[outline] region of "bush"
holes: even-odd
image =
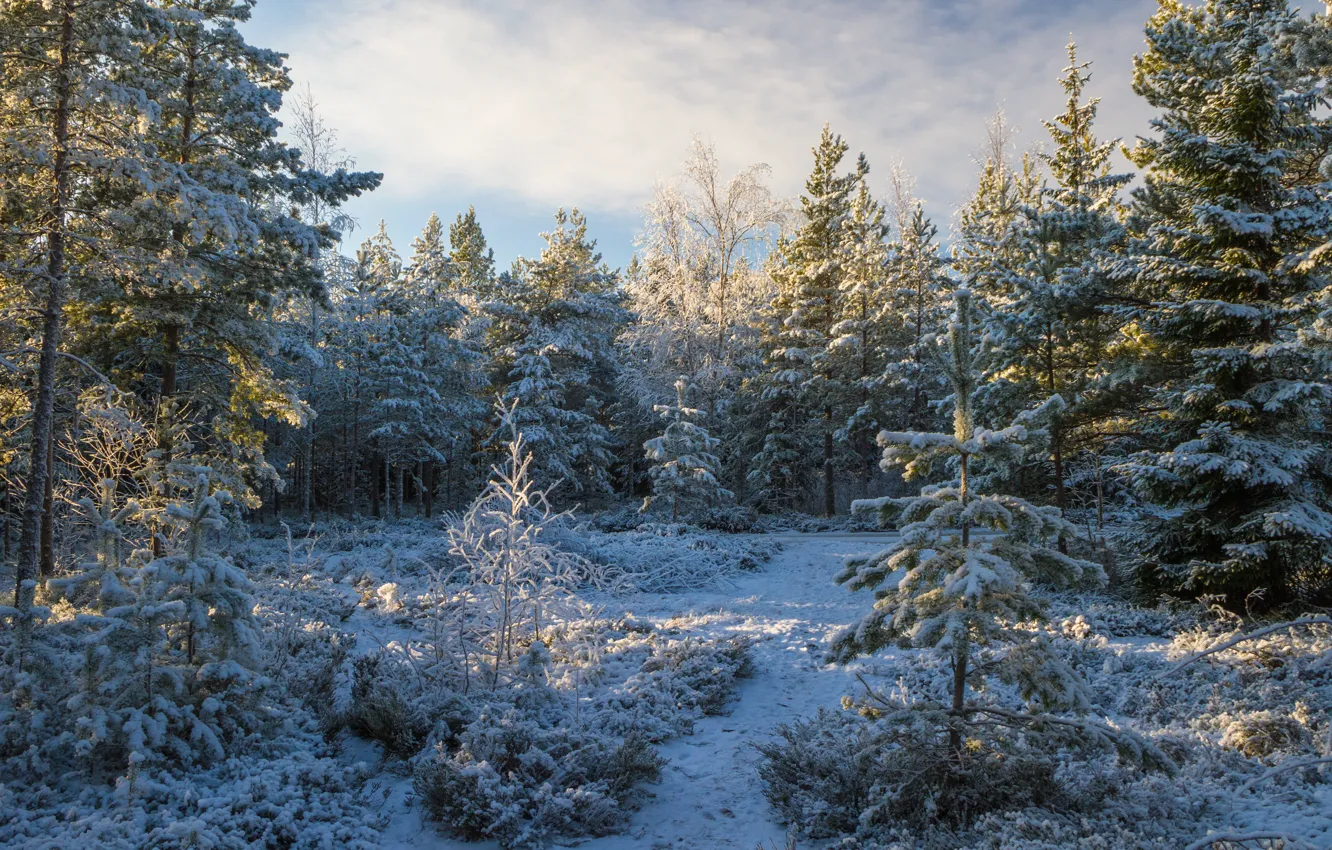
[[[341,719],[355,733],[383,744],[387,754],[404,758],[414,756],[431,740],[451,740],[472,716],[471,706],[461,695],[449,693],[422,693],[411,669],[391,653],[383,650],[354,659],[352,663],[350,698]]]
[[[694,721],[700,717],[722,713],[733,695],[737,680],[753,675],[749,644],[744,638],[734,638],[726,641],[714,642],[688,640],[668,642],[654,648],[637,673],[633,674],[604,701],[599,711],[603,728],[623,734],[639,731],[656,740],[691,733]]]
[[[570,722],[570,717],[539,717],[513,707],[498,712],[487,708],[461,735],[459,749],[450,753],[442,745],[415,765],[413,786],[430,818],[440,821],[467,840],[496,839],[502,848],[541,847],[552,837],[606,836],[620,828],[626,816],[625,806],[638,782],[657,780],[663,763],[644,736],[630,734],[618,743],[597,732]]]
[[[871,720],[851,713],[821,711],[811,719],[778,728],[779,740],[757,746],[764,759],[759,772],[766,797],[784,822],[813,838],[852,834],[867,838],[880,837],[889,828],[919,833],[967,827],[984,815],[1041,807],[1067,811],[1078,807],[1078,800],[1101,799],[1113,790],[1110,786],[1074,799],[1064,791],[1070,784],[1056,779],[1060,758],[1032,745],[1020,731],[966,739],[960,762],[949,752],[945,712],[926,709],[915,713],[913,722]]]
[[[696,525],[702,529],[729,533],[750,533],[754,531],[758,520],[758,514],[753,508],[739,505],[726,505],[707,509],[699,513],[695,521]]]

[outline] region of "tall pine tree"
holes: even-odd
[[[1153,588],[1169,592],[1225,594],[1231,605],[1275,604],[1332,597],[1332,473],[1324,428],[1331,391],[1327,362],[1316,349],[1300,344],[1298,331],[1310,322],[1311,295],[1327,286],[1326,275],[1302,261],[1332,232],[1332,189],[1327,182],[1302,180],[1294,166],[1332,144],[1325,84],[1312,73],[1301,73],[1288,47],[1306,25],[1284,0],[1212,0],[1197,8],[1165,0],[1147,27],[1147,51],[1135,60],[1135,90],[1162,113],[1153,122],[1155,136],[1139,141],[1132,158],[1148,171],[1145,186],[1134,194],[1134,251],[1122,266],[1143,305],[1127,314],[1152,371],[1141,426],[1148,440],[1164,448],[1141,452],[1122,468],[1140,493],[1162,508],[1146,521],[1142,577]]]

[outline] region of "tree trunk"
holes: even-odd
[[[380,518],[380,489],[378,484],[380,473],[380,465],[378,462],[378,458],[372,455],[370,459],[371,467],[369,478],[369,499],[371,514],[373,518]]]
[[[56,69],[55,101],[52,122],[53,137],[51,219],[47,234],[47,295],[42,327],[42,335],[29,455],[29,468],[16,573],[15,605],[21,613],[25,632],[35,593],[34,579],[39,565],[41,520],[44,512],[45,483],[48,472],[49,447],[53,438],[56,361],[59,356],[63,309],[67,285],[65,261],[68,193],[70,181],[69,120],[73,91],[71,65],[74,46],[74,0],[63,0],[59,57]]]
[[[833,434],[833,409],[828,405],[825,409],[824,441],[823,452],[824,493],[824,515],[829,518],[835,515],[834,467]]]
[[[308,523],[312,521],[313,505],[313,485],[312,480],[314,429],[314,420],[312,416],[307,422],[304,429],[305,433],[302,448],[302,465],[304,474],[302,478],[301,487],[302,517],[304,522]],[[318,331],[318,304],[311,299],[311,323],[309,342],[312,350],[317,345]],[[307,396],[312,400],[314,395],[315,369],[312,361],[307,372]]]
[[[396,475],[394,485],[394,519],[401,519],[404,499],[404,484],[405,468],[400,465],[396,468]]]
[[[435,483],[435,461],[431,459],[425,461],[423,465],[422,482],[422,499],[425,519],[432,519]]]
[[[43,491],[43,509],[41,530],[39,575],[44,578],[52,576],[55,572],[54,557],[54,453],[55,439],[50,439],[47,444],[47,466]]]
[[[965,644],[955,652],[953,660],[953,676],[949,734],[949,753],[956,766],[962,761],[962,723],[964,719],[966,677],[968,662],[967,648]]]

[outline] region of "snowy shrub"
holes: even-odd
[[[459,732],[456,748],[442,743],[416,761],[413,785],[429,816],[465,839],[496,839],[502,847],[542,847],[550,838],[608,835],[624,823],[624,807],[638,782],[656,780],[662,763],[645,737],[632,731],[620,738],[609,735],[601,724],[581,722],[571,710],[567,697],[544,682],[550,655],[539,642],[524,655],[519,668],[522,679],[505,694],[510,702],[493,701]]]
[[[1240,752],[1247,756],[1260,758],[1270,756],[1277,752],[1297,750],[1309,737],[1303,724],[1290,715],[1268,710],[1245,713],[1231,721],[1225,726],[1220,745]]]
[[[688,640],[656,643],[638,671],[610,691],[599,709],[603,728],[625,735],[635,731],[643,732],[655,740],[691,733],[694,721],[703,716],[721,714],[733,695],[738,679],[752,675],[749,643],[741,637],[719,642]]]
[[[967,825],[988,812],[1016,810],[1038,805],[1067,809],[1071,803],[1061,783],[1054,781],[1058,763],[1052,755],[1021,732],[966,739],[960,763],[948,744],[945,721],[919,713],[909,722],[886,723],[845,713],[821,712],[811,719],[777,728],[780,740],[757,747],[765,759],[759,769],[766,797],[785,822],[813,838],[856,833],[869,836],[888,828],[903,827],[913,831]]]
[[[876,781],[881,732],[870,722],[853,713],[820,711],[814,718],[777,727],[778,740],[756,746],[765,759],[758,771],[765,795],[782,821],[810,838],[822,838],[855,832],[862,812],[868,809]]]
[[[85,784],[76,794],[67,796],[48,787],[6,783],[0,789],[0,845],[17,850],[44,850],[79,847],[115,850],[210,848],[216,850],[369,850],[379,847],[379,823],[360,793],[365,776],[361,769],[341,766],[329,756],[317,735],[302,731],[279,740],[261,753],[230,757],[208,769],[164,770],[133,783],[123,781],[113,788]]]
[[[614,533],[588,532],[585,536],[584,557],[603,567],[599,575],[606,588],[617,593],[675,593],[714,587],[740,572],[756,570],[779,550],[780,543],[762,538],[728,537],[695,531],[686,526],[646,524],[632,532]]]
[[[414,788],[428,815],[467,840],[496,839],[503,848],[544,846],[551,838],[608,835],[620,828],[627,814],[625,806],[638,782],[657,780],[662,763],[646,739],[630,735],[617,744],[593,730],[561,722],[551,724],[512,708],[499,713],[484,711],[463,733],[459,749],[450,753],[441,748],[419,760],[414,771]]]
[[[461,695],[431,687],[423,688],[415,668],[406,661],[398,648],[394,647],[358,657],[352,663],[350,694],[340,719],[353,731],[366,738],[381,742],[390,755],[409,757],[419,752],[430,740],[450,739],[473,715],[472,705]]]
[[[630,531],[636,529],[648,521],[637,508],[622,507],[597,512],[592,518],[590,524],[593,529],[603,532],[617,532]]]
[[[693,519],[697,526],[706,530],[730,533],[749,533],[754,531],[758,518],[757,512],[752,507],[737,505],[716,506],[700,513]]]

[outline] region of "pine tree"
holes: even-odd
[[[856,510],[898,514],[903,541],[895,547],[868,558],[851,559],[836,580],[854,590],[876,590],[874,612],[833,639],[832,654],[842,662],[905,639],[914,646],[934,648],[950,661],[953,676],[949,720],[949,751],[955,761],[962,761],[962,742],[973,708],[967,701],[967,685],[994,668],[1001,678],[1016,682],[1024,698],[1050,709],[1086,706],[1085,686],[1054,656],[1048,644],[1016,624],[1041,617],[1041,608],[1030,592],[1034,583],[1068,587],[1106,578],[1099,565],[1065,556],[1049,545],[1074,528],[1052,507],[1036,507],[1017,497],[974,492],[972,481],[977,465],[1011,452],[1029,436],[1022,422],[997,431],[977,427],[974,403],[986,351],[976,337],[971,292],[962,288],[955,293],[955,307],[946,342],[930,349],[953,388],[953,432],[949,434],[914,432],[881,432],[885,466],[902,465],[908,477],[925,476],[942,460],[957,464],[955,480],[923,488],[919,496],[857,503]]]
[[[86,688],[68,706],[81,715],[79,750],[86,755],[108,750],[136,777],[141,768],[155,762],[208,762],[224,757],[228,740],[242,739],[265,722],[257,702],[267,683],[258,673],[262,653],[259,627],[252,614],[251,585],[244,573],[211,547],[208,539],[226,526],[223,511],[230,494],[212,489],[210,469],[175,463],[173,485],[188,495],[171,503],[167,511],[174,551],[151,560],[136,572],[133,599],[119,599],[87,623],[92,628],[85,668]]]
[[[152,187],[120,229],[121,238],[137,254],[138,273],[106,277],[88,307],[87,353],[128,384],[153,375],[159,409],[174,401],[171,416],[190,415],[218,434],[209,466],[228,479],[239,501],[253,507],[259,502],[247,485],[276,477],[263,456],[264,434],[258,423],[271,418],[301,428],[310,414],[295,382],[276,379],[265,355],[277,348],[276,315],[289,297],[322,298],[318,254],[332,247],[337,234],[328,224],[303,222],[299,211],[318,201],[327,210],[378,185],[382,175],[337,168],[328,174],[310,170],[297,151],[278,139],[283,94],[291,85],[280,54],[248,45],[238,27],[249,18],[252,3],[234,0],[178,0],[154,5],[139,46],[143,61],[140,79],[158,114],[144,129],[156,155],[147,168]]]
[[[1332,591],[1332,480],[1323,425],[1332,388],[1322,353],[1299,343],[1299,331],[1311,323],[1311,296],[1327,286],[1326,274],[1304,260],[1332,231],[1332,198],[1327,183],[1302,180],[1293,169],[1313,151],[1326,151],[1332,142],[1325,87],[1313,75],[1300,72],[1288,47],[1306,25],[1284,0],[1212,0],[1199,8],[1165,2],[1147,26],[1148,48],[1135,62],[1135,90],[1160,111],[1154,137],[1141,140],[1132,156],[1147,172],[1146,185],[1134,194],[1132,253],[1120,267],[1142,305],[1128,312],[1148,374],[1138,376],[1148,390],[1140,426],[1147,441],[1164,449],[1143,451],[1121,467],[1137,491],[1163,509],[1146,519],[1141,579],[1149,586],[1167,592],[1225,595],[1230,605],[1279,605],[1298,599],[1327,599]]]
[[[642,510],[647,511],[653,503],[664,500],[669,502],[673,522],[679,520],[682,504],[686,512],[698,507],[715,507],[732,498],[734,494],[719,484],[720,462],[715,452],[721,442],[696,421],[705,417],[704,411],[686,406],[687,382],[682,378],[676,382],[677,400],[676,405],[656,405],[655,410],[669,423],[663,434],[644,443],[647,458],[654,463],[650,471],[653,493],[644,503]]]
[[[1117,191],[1130,178],[1109,173],[1109,159],[1118,141],[1098,142],[1093,132],[1098,100],[1083,101],[1088,66],[1077,61],[1075,45],[1070,44],[1062,85],[1068,97],[1066,111],[1046,126],[1054,143],[1053,153],[1039,155],[1053,182],[1021,206],[991,253],[992,266],[976,276],[988,282],[987,297],[991,307],[986,326],[994,341],[994,358],[989,375],[995,394],[1007,394],[999,406],[1022,408],[1059,394],[1066,406],[1049,427],[1049,456],[1052,467],[1054,502],[1062,511],[1066,509],[1066,458],[1070,448],[1095,437],[1078,433],[1107,412],[1101,393],[1108,350],[1115,327],[1105,312],[1118,296],[1103,259],[1122,244],[1124,231],[1118,219]]]
[[[805,222],[792,238],[780,241],[770,272],[782,295],[777,305],[782,324],[777,347],[770,356],[779,371],[773,384],[794,383],[806,416],[823,420],[814,429],[816,437],[821,434],[823,483],[822,508],[826,516],[835,514],[835,465],[834,440],[837,414],[844,403],[845,385],[832,345],[837,337],[834,329],[842,313],[842,225],[851,212],[851,195],[869,168],[862,155],[853,173],[837,174],[849,146],[825,125],[819,144],[813,150],[815,163],[800,201]]]
[[[444,246],[442,222],[433,214],[413,246],[413,255],[405,275],[402,288],[407,331],[419,352],[417,391],[419,448],[417,453],[421,471],[420,491],[424,493],[426,517],[432,513],[436,461],[448,464],[463,460],[455,455],[469,451],[469,442],[456,439],[484,417],[486,408],[477,393],[483,381],[484,354],[475,335],[467,329],[473,313],[462,304],[456,282],[460,275]]]
[[[582,214],[575,209],[570,214],[561,209],[556,215],[556,228],[544,236],[548,244],[538,259],[517,261],[511,274],[502,279],[499,296],[486,307],[492,319],[491,342],[498,350],[491,384],[501,387],[504,400],[517,405],[512,414],[534,455],[533,473],[539,485],[548,489],[560,478],[575,492],[591,495],[610,492],[611,438],[607,425],[619,367],[614,341],[628,319],[617,284],[617,275],[602,264]]]
[[[871,197],[866,179],[862,176],[848,217],[843,221],[841,250],[844,275],[840,285],[841,316],[832,329],[833,337],[830,348],[847,385],[853,407],[835,434],[838,441],[851,446],[857,456],[863,491],[867,491],[874,468],[873,443],[875,434],[887,424],[886,398],[888,379],[886,358],[903,339],[901,316],[893,312],[888,275],[888,226],[884,223],[885,210]]]
[[[890,311],[901,317],[903,338],[893,360],[884,365],[889,386],[901,395],[904,409],[899,419],[914,429],[925,429],[934,418],[929,404],[941,381],[927,355],[926,340],[944,324],[947,314],[946,300],[951,284],[945,272],[946,263],[936,242],[938,229],[927,216],[922,204],[914,199],[904,198],[908,203],[898,210],[900,237],[889,259],[889,274],[892,287]]]
[[[462,297],[473,299],[475,303],[484,303],[494,298],[497,293],[495,287],[495,264],[493,250],[489,248],[473,207],[469,207],[467,214],[459,214],[449,229],[450,252],[449,259],[455,274],[455,285]]]
[[[51,517],[45,506],[55,429],[56,363],[61,354],[67,305],[73,288],[116,268],[123,258],[116,236],[135,200],[147,190],[146,165],[152,156],[135,130],[153,114],[143,94],[140,57],[134,45],[146,7],[140,3],[111,0],[63,0],[47,3],[9,3],[0,8],[0,70],[5,96],[0,102],[0,224],[0,277],[17,283],[27,305],[37,311],[41,320],[30,332],[39,353],[30,402],[32,411],[16,583],[16,606],[25,613],[32,604],[42,538],[50,539]]]

